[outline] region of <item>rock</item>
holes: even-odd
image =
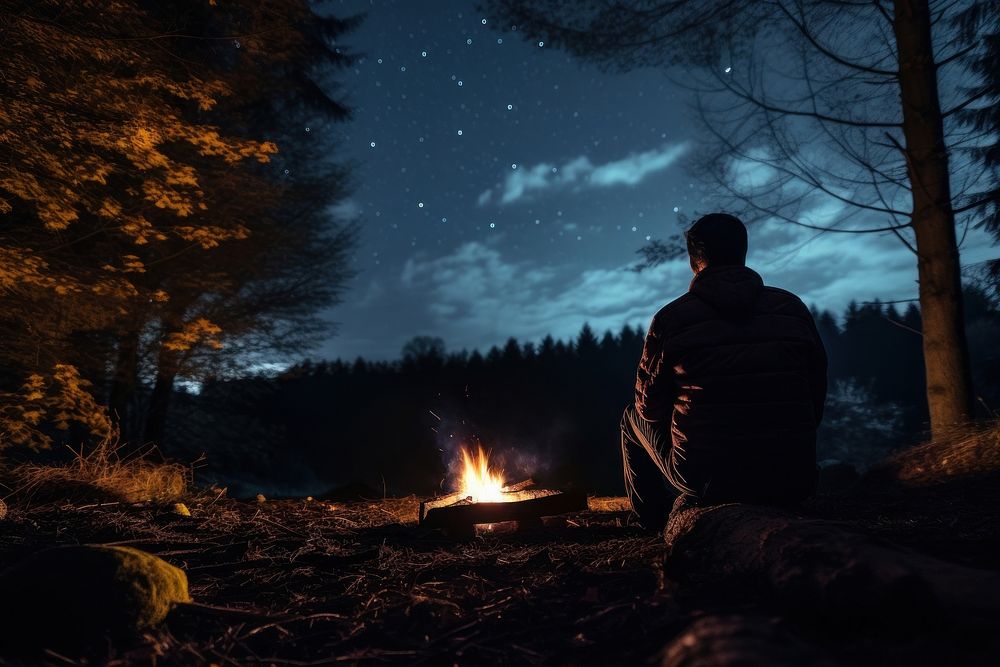
[[[684,629],[663,651],[662,667],[723,667],[767,665],[774,667],[832,667],[835,663],[817,649],[804,643],[782,627],[778,619],[749,615],[730,614],[703,616]]]
[[[187,578],[182,570],[153,555],[130,547],[94,545],[82,545],[52,548],[33,555],[0,575],[0,599],[4,602],[6,620],[0,627],[1,645],[37,648],[76,648],[99,644],[107,637],[126,639],[161,623],[176,604],[190,601]]]

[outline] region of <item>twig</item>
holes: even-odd
[[[339,620],[345,620],[345,615],[329,612],[320,612],[317,613],[294,617],[285,617],[257,627],[241,636],[237,637],[235,641],[242,641],[267,629],[285,624],[295,623],[310,620],[328,619]]]
[[[308,536],[301,533],[272,520],[264,516],[259,517],[261,520],[270,524],[295,536],[307,540]]]
[[[120,505],[122,503],[119,501],[115,501],[113,502],[95,503],[93,504],[83,505],[75,507],[76,510],[80,510],[93,508],[98,507],[103,507]]]

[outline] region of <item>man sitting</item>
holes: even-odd
[[[622,420],[622,448],[627,492],[642,525],[650,529],[661,530],[678,493],[680,504],[712,504],[731,502],[784,505],[795,505],[814,493],[816,478],[816,430],[822,417],[826,391],[826,354],[810,311],[795,294],[765,285],[758,274],[745,266],[748,233],[740,219],[717,212],[700,218],[686,234],[690,265],[695,275],[687,293],[663,307],[652,319],[637,372],[635,404],[627,407]]]

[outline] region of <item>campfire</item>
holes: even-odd
[[[478,445],[474,452],[464,446],[460,452],[460,470],[456,493],[420,503],[420,524],[425,527],[442,529],[450,537],[463,538],[474,536],[477,524],[491,527],[495,524],[515,522],[517,529],[542,526],[542,517],[587,509],[586,496],[580,493],[534,488],[535,482],[530,479],[507,485],[503,469],[491,466],[488,452]]]
[[[474,455],[464,446],[461,451],[462,468],[460,482],[459,494],[473,502],[504,502],[505,484],[502,470],[492,470],[489,465],[488,454],[480,445]]]

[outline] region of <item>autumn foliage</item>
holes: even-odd
[[[0,445],[49,445],[54,430],[107,435],[121,416],[103,405],[135,391],[143,373],[157,374],[157,359],[171,363],[170,387],[187,353],[222,350],[226,312],[202,307],[212,294],[235,294],[249,282],[265,283],[275,274],[240,275],[225,257],[266,265],[259,237],[271,252],[287,253],[295,247],[329,237],[318,215],[306,230],[289,231],[285,247],[272,230],[291,188],[272,166],[281,136],[260,103],[275,92],[267,84],[283,70],[304,70],[329,44],[330,31],[347,29],[342,22],[330,27],[301,1],[213,3],[158,3],[43,0],[35,3],[0,3],[0,56],[4,63],[0,86],[0,254],[0,334],[8,341],[0,355]],[[305,307],[310,313],[331,302],[337,290],[329,290]],[[343,263],[350,236],[341,232],[334,261]],[[268,310],[268,303],[242,304],[242,310]],[[327,183],[333,198],[344,191],[337,183]],[[331,266],[310,266],[328,278]],[[245,324],[234,335],[246,336],[254,327]]]

